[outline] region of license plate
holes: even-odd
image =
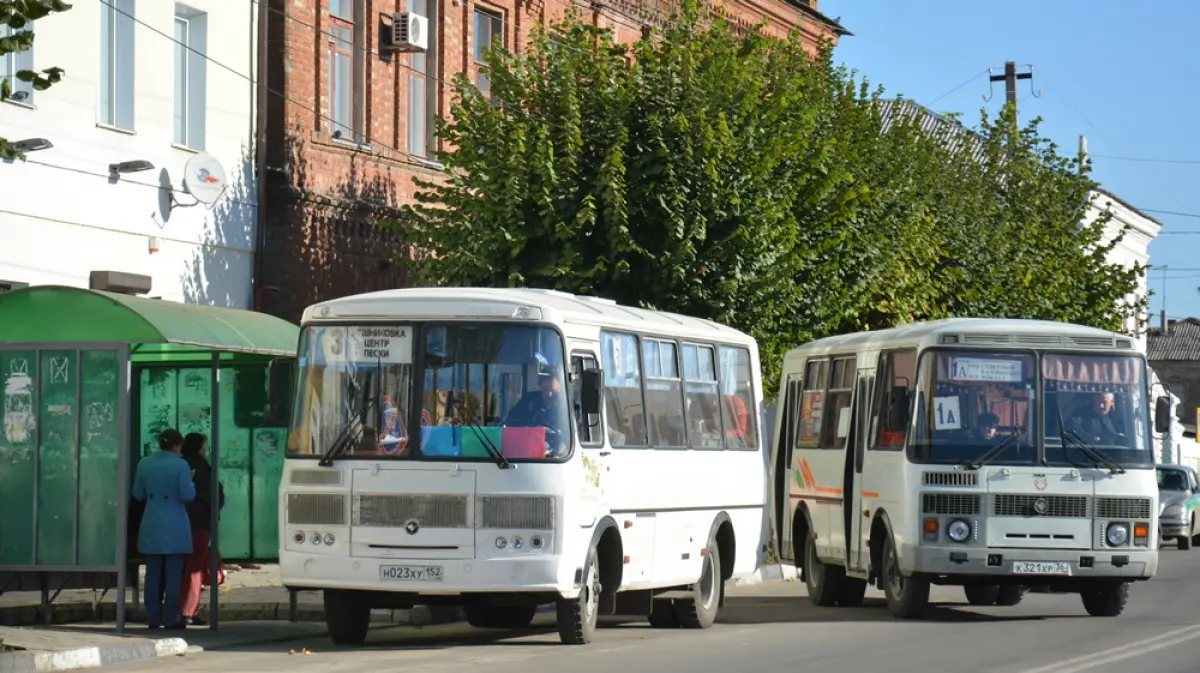
[[[1014,562],[1012,567],[1013,573],[1028,574],[1041,574],[1064,575],[1071,575],[1070,565],[1068,563],[1058,562],[1047,563],[1039,562]]]
[[[443,577],[443,566],[437,566],[383,565],[382,565],[380,565],[380,579],[387,581],[441,581]]]

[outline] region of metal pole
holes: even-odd
[[[117,578],[118,590],[116,597],[116,627],[118,633],[124,633],[126,617],[126,595],[128,580],[128,556],[127,551],[128,505],[130,497],[129,477],[130,459],[133,449],[130,439],[131,430],[130,425],[131,407],[130,384],[131,376],[129,347],[125,346],[119,351],[118,370],[118,434],[119,438],[117,478],[118,490],[118,520],[116,546]],[[135,570],[135,587],[137,574]]]
[[[210,617],[209,624],[210,630],[217,630],[219,622],[219,586],[218,582],[221,563],[219,537],[220,436],[220,352],[213,352],[211,363],[211,435],[209,445],[209,459],[211,467],[210,502],[210,520],[211,542],[210,571],[211,582],[210,591]]]

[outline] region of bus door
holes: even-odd
[[[777,549],[781,559],[795,561],[792,537],[792,517],[795,503],[792,497],[793,471],[796,467],[793,462],[793,453],[796,442],[796,429],[799,423],[801,406],[802,382],[800,373],[796,372],[788,374],[782,397],[783,401],[781,408],[777,410],[777,419],[778,437],[773,474],[774,525],[777,532]]]
[[[863,527],[867,520],[861,513],[863,502],[863,466],[869,433],[875,374],[874,367],[857,370],[856,385],[852,405],[851,431],[845,454],[845,477],[843,489],[844,497],[843,504],[846,559],[846,568],[865,570],[867,565],[863,556]]]

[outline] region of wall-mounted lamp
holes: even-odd
[[[8,96],[8,100],[16,102],[22,102],[28,99],[29,95],[29,91],[17,91]]]
[[[54,147],[52,143],[47,139],[43,138],[31,138],[9,143],[13,148],[20,152],[26,153],[50,149]]]
[[[154,165],[148,161],[142,160],[129,161],[111,164],[109,166],[110,173],[119,174],[141,172],[155,169]]]
[[[150,254],[158,253],[160,249],[160,242],[158,237],[153,236],[149,237],[148,248]]]

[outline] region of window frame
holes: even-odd
[[[439,60],[439,32],[437,28],[441,11],[440,0],[410,0],[409,11],[426,19],[429,26],[428,47],[425,52],[409,54],[407,103],[406,107],[407,141],[406,149],[410,155],[425,161],[436,161],[438,142],[436,131],[436,121],[440,108],[441,81],[437,76]],[[424,95],[419,98],[414,95],[415,83],[422,82]],[[414,130],[418,119],[423,128],[423,133],[417,135]],[[423,10],[414,9],[415,2],[423,2],[425,6]],[[420,115],[412,103],[421,99]],[[415,64],[419,59],[424,64],[419,67]],[[421,147],[417,147],[419,138]]]
[[[97,126],[126,133],[136,133],[136,54],[136,0],[110,0],[110,3],[101,5],[100,68],[97,89]],[[122,47],[127,46],[128,50],[127,58],[122,59]],[[129,32],[128,39],[124,39],[123,28]],[[127,59],[127,73],[122,66]]]
[[[322,125],[333,142],[362,147],[369,145],[366,133],[366,86],[365,77],[366,65],[365,52],[366,16],[364,0],[329,0],[325,5],[325,16],[329,25],[323,33],[326,44],[326,65],[324,69],[327,82],[326,93],[328,97],[327,113]],[[348,90],[349,126],[337,120],[338,93],[340,82],[336,65],[338,56],[348,58],[350,82]],[[334,13],[333,5],[337,1],[340,7],[349,7],[350,17]],[[349,47],[341,47],[348,41],[337,36],[337,30],[349,30]]]
[[[821,450],[842,451],[847,449],[853,428],[853,416],[856,387],[858,352],[848,354],[832,354],[825,360],[829,365],[826,370],[822,416],[822,426],[817,448]],[[836,412],[830,402],[833,394],[841,395],[848,394],[846,406],[842,407],[850,410],[851,417],[845,438],[837,437],[837,428],[840,424],[840,409]],[[850,381],[847,387],[833,387],[835,383],[834,379],[839,363],[848,363],[845,370],[850,372]],[[830,433],[832,442],[826,443],[826,433]],[[845,443],[840,447],[835,444],[841,439]]]
[[[506,48],[506,16],[503,10],[480,4],[475,4],[472,9],[471,42],[471,56],[475,69],[474,84],[484,97],[490,100],[496,99],[491,90],[491,82],[488,69],[484,59],[485,50],[494,47],[496,43],[496,35],[500,37],[499,44],[500,48]],[[486,17],[491,20],[486,24],[489,28],[487,46],[481,46],[479,39],[480,17]],[[486,92],[480,85],[481,80],[486,80],[488,88]]]
[[[23,82],[16,77],[17,73],[23,71],[35,71],[35,56],[34,51],[36,43],[27,50],[20,52],[13,52],[0,56],[0,62],[3,66],[0,70],[0,78],[7,77],[11,91],[10,96],[4,102],[23,107],[34,108],[36,92],[31,83]],[[33,31],[35,26],[35,21],[29,21],[22,29],[15,31],[8,25],[0,25],[0,38],[8,37],[16,32]],[[27,95],[19,101],[11,97],[22,91]]]
[[[182,89],[182,139],[178,134],[180,130],[175,128],[175,118],[180,115],[178,68],[173,72],[173,115],[172,146],[197,153],[206,150],[207,60],[204,55],[207,51],[207,14],[188,5],[175,3],[173,26],[177,27],[182,22],[185,27],[185,37],[181,42],[176,34],[173,46],[174,58],[182,58],[184,81]]]
[[[657,432],[651,424],[647,423],[649,434],[649,445],[654,448],[675,449],[690,448],[691,440],[686,421],[686,401],[679,344],[676,340],[664,337],[646,336],[638,338],[639,351],[643,361],[643,369],[641,380],[643,398],[647,397],[647,381],[651,379],[678,385],[680,410],[680,417],[683,421],[683,443],[679,445],[657,444]],[[669,344],[674,354],[674,361],[676,377],[657,375],[651,376],[645,369],[645,349],[648,344],[656,344],[658,348],[658,356],[660,363],[662,356],[662,344]],[[646,416],[648,421],[650,416],[647,402],[646,409]]]
[[[689,337],[684,338],[667,336],[663,334],[624,329],[602,329],[600,331],[600,365],[603,372],[605,353],[605,335],[629,337],[633,339],[637,353],[639,370],[639,379],[643,410],[647,409],[645,383],[647,376],[642,343],[648,340],[674,343],[681,384],[680,391],[686,415],[686,386],[688,382],[713,383],[688,379],[682,358],[684,345],[692,345],[711,349],[713,354],[722,442],[721,446],[707,447],[695,446],[685,418],[685,446],[656,446],[649,424],[645,422],[646,444],[628,444],[611,447],[615,449],[677,451],[727,451],[760,452],[764,443],[761,426],[760,409],[762,402],[761,395],[755,389],[756,377],[751,348],[748,344]],[[756,436],[755,446],[738,447],[730,446],[726,433],[729,423],[723,400],[722,386],[725,382],[720,361],[720,351],[722,347],[743,351],[750,360],[751,406],[747,411],[751,421],[751,430]],[[609,386],[606,379],[605,390]]]
[[[869,430],[870,435],[867,451],[905,451],[909,438],[909,432],[913,424],[913,405],[915,401],[915,384],[919,362],[918,349],[914,347],[898,347],[881,351],[876,369],[874,399],[871,411],[871,426]],[[881,444],[881,437],[886,430],[884,424],[888,411],[890,392],[896,379],[895,373],[895,355],[905,352],[911,353],[914,366],[911,378],[899,377],[907,379],[908,389],[907,411],[903,430],[899,431],[902,437],[900,444],[886,445]]]

